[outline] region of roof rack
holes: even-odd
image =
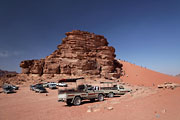
[[[80,77],[82,78],[75,78],[63,79],[59,80],[58,83],[65,82],[76,82],[77,80],[84,79],[84,77]]]
[[[104,84],[105,83],[110,84],[115,83],[117,82],[100,82],[100,84]]]

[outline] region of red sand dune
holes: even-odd
[[[122,77],[122,80],[127,83],[134,85],[149,86],[157,86],[159,84],[164,84],[162,83],[167,82],[180,83],[180,78],[175,77],[164,74],[157,72],[151,70],[134,64],[132,64],[128,62],[120,61],[123,65],[123,69],[125,72],[125,76]]]

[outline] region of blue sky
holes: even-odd
[[[180,73],[180,13],[180,0],[50,0],[0,0],[0,69],[16,71],[20,72],[20,68],[19,65],[20,61],[30,59],[38,59],[46,57],[53,52],[58,44],[61,44],[61,39],[65,37],[64,33],[73,30],[78,29],[91,32],[105,36],[111,46],[115,47],[117,58],[137,64],[159,72],[174,75]]]

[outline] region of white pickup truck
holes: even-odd
[[[81,104],[82,100],[86,100],[95,101],[96,98],[99,101],[103,101],[104,99],[105,94],[102,91],[98,90],[97,91],[93,89],[93,87],[91,85],[83,84],[81,85],[76,86],[76,89],[72,89],[72,88],[70,89],[58,90],[58,101],[61,102],[66,102],[68,106],[69,105],[73,105],[77,106]],[[61,80],[64,82],[77,82],[75,81],[79,79],[67,79],[65,80]]]
[[[123,95],[128,92],[129,92],[133,91],[130,89],[124,88],[124,86],[118,84],[113,82],[99,82],[104,85],[103,86],[106,84],[108,84],[108,86],[109,87],[100,87],[100,90],[103,91],[106,96],[110,98],[114,97],[116,95]],[[109,86],[110,84],[111,86],[110,88]]]

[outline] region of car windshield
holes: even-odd
[[[94,90],[94,88],[93,87],[89,87],[86,89],[90,90]]]
[[[124,87],[123,86],[119,86],[119,89],[124,89]]]
[[[39,86],[39,84],[34,87],[39,89],[44,88],[43,85],[40,84]]]
[[[45,89],[44,87],[38,87],[38,89],[42,90],[46,90]]]
[[[37,86],[42,87],[40,86],[44,87],[43,86],[42,84],[37,84],[34,86]]]
[[[3,88],[6,90],[13,90],[13,87],[7,86],[9,87]]]

